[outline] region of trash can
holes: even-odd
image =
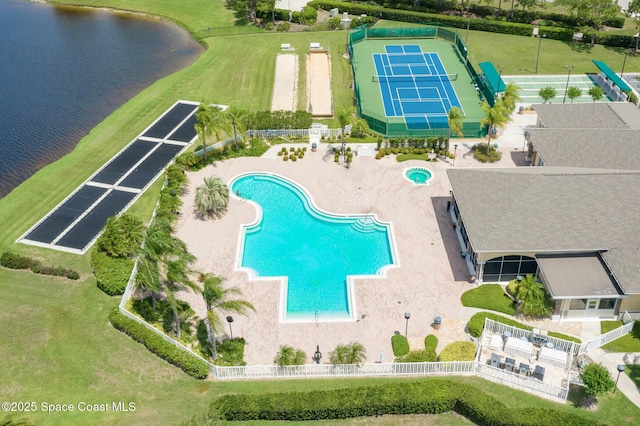
[[[433,326],[434,329],[439,330],[441,325],[441,318],[440,316],[436,316],[434,319]]]
[[[311,150],[312,152],[316,152],[317,148],[317,143],[315,142],[313,142],[311,146]]]
[[[522,115],[524,111],[524,106],[520,106],[519,109],[519,114]]]

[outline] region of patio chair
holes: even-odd
[[[543,381],[544,376],[545,372],[545,368],[538,365],[535,368],[533,375],[533,377],[541,381]]]
[[[490,360],[490,364],[491,366],[496,368],[500,368],[500,362],[501,360],[499,355],[492,352]]]
[[[519,372],[521,375],[528,376],[530,372],[529,364],[521,363],[519,365]]]
[[[507,357],[505,360],[505,370],[512,372],[514,371],[515,365],[515,360]]]

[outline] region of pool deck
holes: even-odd
[[[462,258],[456,236],[445,211],[450,189],[445,170],[452,165],[441,161],[433,163],[416,160],[398,163],[393,155],[380,159],[355,157],[349,169],[335,163],[324,142],[315,153],[309,151],[303,160],[284,162],[276,153],[284,146],[306,146],[310,144],[292,144],[276,145],[260,158],[242,158],[218,162],[194,173],[189,173],[189,188],[183,199],[184,205],[175,231],[198,259],[194,267],[199,271],[210,272],[227,278],[227,284],[238,287],[242,293],[242,298],[254,304],[256,311],[245,317],[234,314],[233,335],[246,338],[245,361],[250,365],[270,365],[281,344],[304,350],[309,358],[319,344],[324,363],[329,361],[329,354],[337,345],[357,341],[365,346],[368,362],[393,360],[391,337],[394,333],[405,334],[405,312],[410,312],[408,335],[412,349],[423,349],[424,336],[435,333],[439,338],[438,352],[449,342],[468,338],[464,329],[467,319],[475,310],[461,307],[460,295],[474,286],[468,282],[468,270]],[[387,279],[357,279],[355,286],[356,321],[333,323],[279,323],[280,285],[278,281],[249,281],[246,273],[235,271],[234,266],[241,224],[252,222],[256,215],[255,207],[231,196],[228,213],[219,221],[197,219],[193,211],[195,191],[205,177],[218,176],[226,183],[239,174],[254,171],[272,172],[284,176],[302,186],[312,195],[318,207],[329,212],[344,214],[374,212],[380,220],[392,222],[400,268],[389,269]],[[501,163],[485,166],[474,160],[470,148],[475,141],[466,140],[458,145],[455,167],[511,167],[525,164],[522,150],[504,145]],[[428,185],[413,185],[404,176],[404,169],[413,166],[425,167],[434,174]],[[182,293],[181,298],[187,300],[200,318],[205,316],[205,307],[201,296]],[[434,330],[431,324],[436,316],[443,318],[441,330]]]

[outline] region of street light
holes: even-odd
[[[542,38],[546,38],[546,35],[544,34],[541,35],[537,34],[536,36],[539,40],[537,52],[536,63],[535,68],[535,72],[536,76],[538,72],[538,68],[540,52]]]
[[[565,90],[563,100],[563,104],[565,103],[567,94],[570,77],[572,71],[575,67],[575,65],[571,65],[570,68],[567,64],[563,67],[568,70],[568,75]]]
[[[231,325],[234,320],[232,316],[228,316],[227,315],[226,320],[229,324],[230,332],[230,338],[233,339],[232,327]]]
[[[454,144],[454,157],[452,162],[452,166],[455,166],[455,161],[457,154],[457,149],[458,145],[456,144]]]
[[[408,312],[405,312],[404,315],[405,320],[406,318],[405,336],[406,339],[408,335],[408,322],[411,316],[412,315]]]
[[[624,371],[625,369],[625,365],[619,365],[617,366],[618,374],[616,381],[616,386],[614,389],[614,395],[618,386],[618,382],[620,375],[620,373]]]

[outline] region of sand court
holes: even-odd
[[[332,104],[331,77],[331,70],[330,57],[328,52],[321,50],[309,52],[307,62],[308,94],[309,103],[308,110],[315,117],[333,117]]]
[[[281,110],[292,111],[296,110],[297,77],[298,73],[298,56],[295,54],[278,54],[276,58],[276,64],[273,93],[271,107],[271,111],[277,111]]]

